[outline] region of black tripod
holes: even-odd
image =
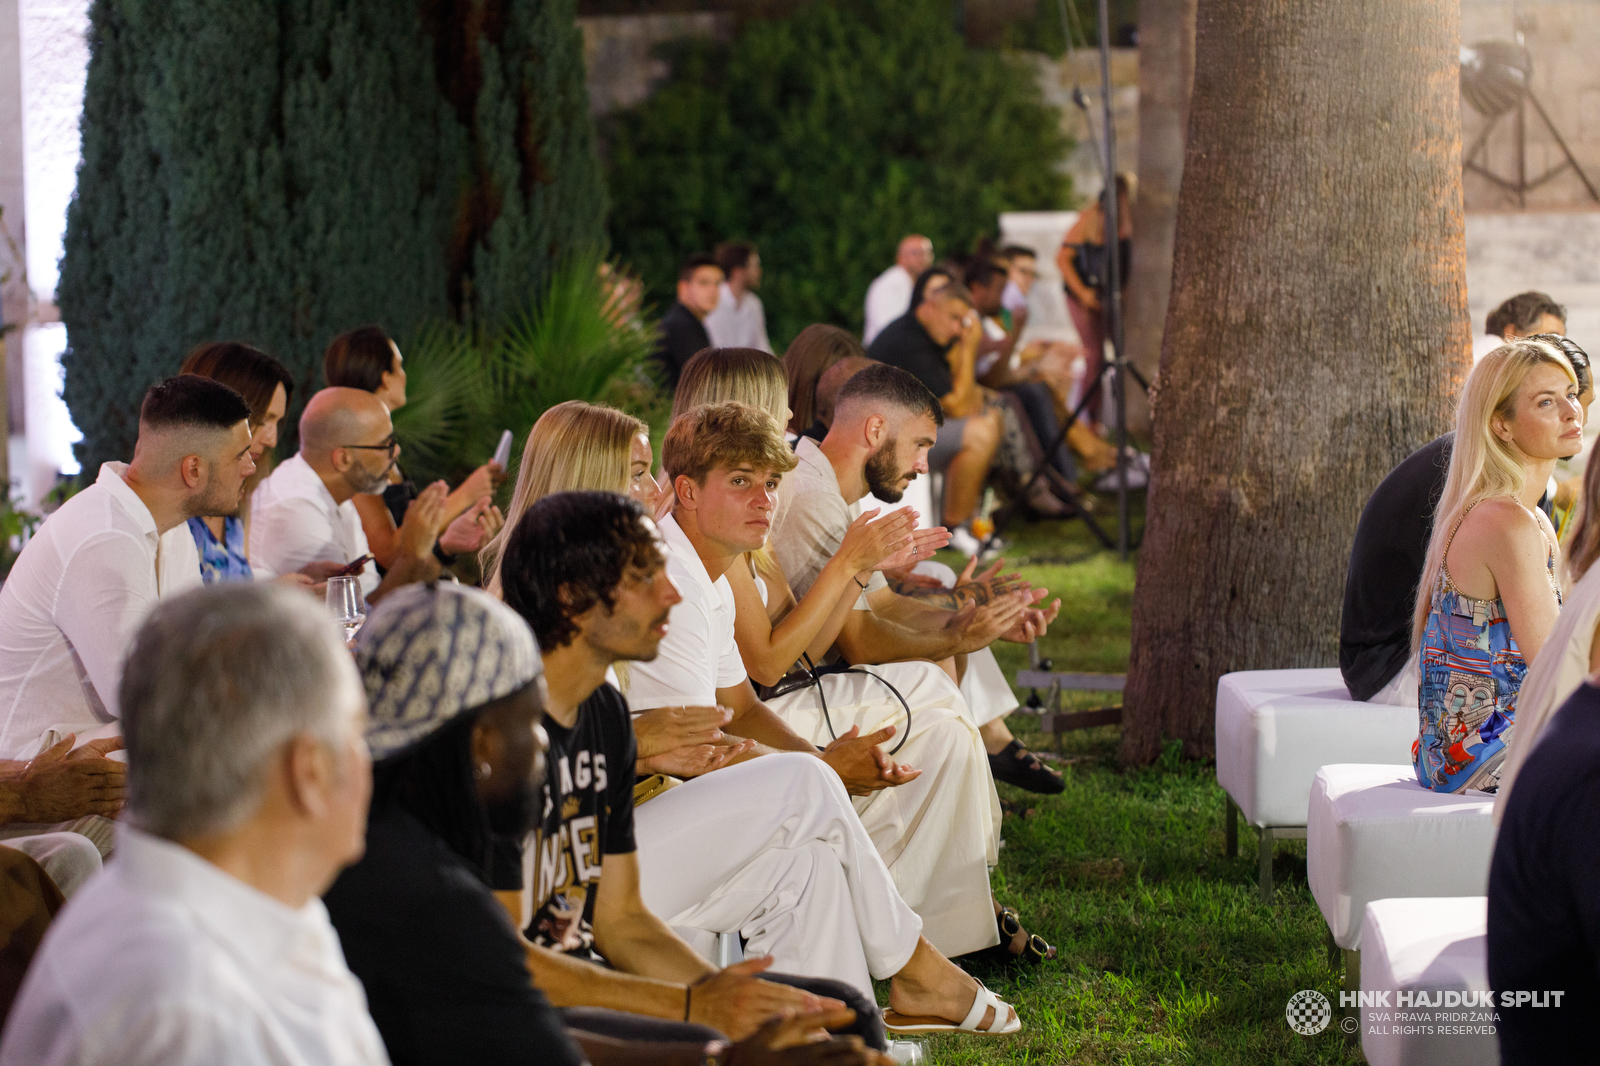
[[[1116,421],[1118,524],[1117,548],[1122,559],[1127,559],[1130,543],[1128,508],[1128,456],[1126,418],[1125,374],[1130,374],[1149,394],[1149,382],[1125,358],[1122,300],[1123,265],[1121,261],[1119,213],[1116,190],[1116,147],[1111,105],[1108,0],[1098,0],[1098,21],[1102,87],[1102,136],[1099,140],[1097,157],[1103,181],[1101,193],[1107,270],[1102,299],[1107,310],[1113,353],[1107,367],[1111,376],[1111,389]],[[1076,408],[1066,420],[1055,442],[1045,452],[1045,458],[1018,498],[997,514],[996,528],[1000,528],[1025,507],[1025,501],[1053,455],[1064,444],[1070,429],[1100,390],[1104,372],[1087,386]],[[1066,501],[1071,517],[1080,518],[1105,548],[1113,547],[1110,537],[1076,499]],[[1092,137],[1094,125],[1081,87],[1074,86],[1073,101],[1083,111]],[[1063,30],[1070,54],[1073,35],[1069,29],[1066,4],[1060,3]]]

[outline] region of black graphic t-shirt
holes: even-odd
[[[534,839],[534,913],[526,934],[531,941],[559,951],[594,957],[592,923],[604,855],[634,853],[633,791],[635,780],[636,745],[626,701],[614,687],[605,683],[580,705],[577,718],[570,730],[546,716],[543,723],[550,742],[540,828]]]

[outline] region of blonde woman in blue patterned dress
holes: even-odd
[[[1458,408],[1455,443],[1418,593],[1413,640],[1420,661],[1419,736],[1412,753],[1419,783],[1435,791],[1494,790],[1514,725],[1516,697],[1529,663],[1536,656],[1557,619],[1562,595],[1556,575],[1559,551],[1556,531],[1538,505],[1558,459],[1581,449],[1583,416],[1574,369],[1559,349],[1541,342],[1518,341],[1492,351],[1471,371]]]

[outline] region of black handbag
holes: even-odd
[[[809,688],[815,690],[825,724],[831,737],[837,741],[838,735],[832,723],[820,678],[831,674],[854,673],[871,677],[889,690],[905,710],[906,722],[899,741],[887,754],[896,755],[909,739],[912,713],[908,703],[897,687],[881,676],[865,668],[842,662],[817,667],[804,652],[799,665],[772,686],[756,686],[758,695],[764,701]]]

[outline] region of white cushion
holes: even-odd
[[[1421,788],[1410,765],[1335,764],[1321,767],[1313,781],[1307,830],[1307,873],[1311,891],[1338,945],[1351,950],[1361,947],[1361,921],[1370,900],[1395,898],[1484,896],[1495,833],[1492,817],[1493,797],[1482,793],[1444,794]]]
[[[1400,762],[1408,760],[1418,733],[1417,709],[1352,701],[1337,668],[1234,672],[1219,679],[1216,706],[1217,781],[1239,807],[1247,823],[1256,826],[1306,826],[1311,782],[1321,765],[1339,762]]]
[[[1427,1062],[1460,1066],[1493,1066],[1499,1061],[1493,1006],[1482,1005],[1489,993],[1486,952],[1486,898],[1479,897],[1382,899],[1367,905],[1362,936],[1360,1017],[1362,1021],[1362,1049],[1370,1066],[1416,1066]]]

